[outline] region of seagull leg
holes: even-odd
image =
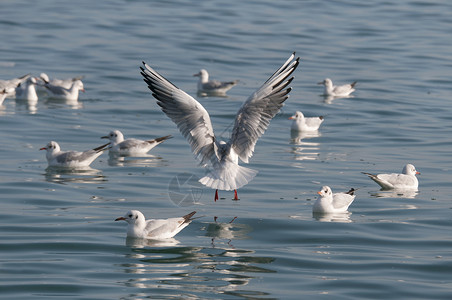
[[[234,196],[233,200],[239,200],[237,193],[237,190],[234,190]]]
[[[215,202],[219,199],[218,192],[218,188],[215,192],[215,196],[214,200]]]

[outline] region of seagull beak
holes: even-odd
[[[322,195],[322,192],[320,191],[318,191],[317,194]]]
[[[85,89],[81,89],[82,92],[85,92]]]
[[[116,218],[115,221],[118,221],[125,220],[123,221],[127,220],[123,217],[118,217],[120,218]]]
[[[296,119],[294,118],[296,117],[292,116],[288,118],[289,120]]]
[[[416,171],[416,174],[418,175],[422,174],[418,171]]]
[[[324,81],[316,83],[319,85],[323,85],[324,83]]]
[[[109,136],[102,136],[101,139],[109,139]]]
[[[199,73],[197,73],[192,75],[195,77],[198,77],[202,74]]]
[[[45,147],[43,147],[38,150],[47,150],[47,148]]]

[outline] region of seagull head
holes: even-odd
[[[50,80],[47,74],[45,73],[41,73],[39,77],[40,79],[46,83],[48,83]]]
[[[319,85],[324,85],[328,87],[328,86],[331,87],[332,87],[333,83],[332,85],[332,80],[328,78],[326,78],[322,81],[317,83]]]
[[[60,147],[58,143],[54,141],[50,141],[46,146],[39,149],[40,150],[45,150],[49,153],[58,152],[60,151]]]
[[[330,187],[328,186],[323,186],[320,191],[316,192],[322,197],[328,196],[332,195],[332,191]]]
[[[85,92],[84,86],[82,81],[81,80],[77,80],[73,82],[73,86],[74,88],[79,90],[80,91]]]
[[[202,69],[198,72],[200,73],[193,74],[193,76],[198,77],[200,77],[200,80],[203,82],[207,82],[209,77],[209,76],[208,72],[204,69]]]
[[[124,137],[121,131],[117,130],[112,130],[107,136],[103,136],[100,138],[104,139],[108,139],[113,143],[119,143],[123,141],[124,139]]]
[[[296,112],[293,116],[289,117],[289,120],[293,119],[296,120],[300,120],[304,118],[304,116],[302,112],[300,111],[296,111]]]
[[[122,217],[116,218],[115,221],[121,221],[121,220],[125,221],[130,225],[134,225],[134,226],[139,223],[143,223],[145,222],[145,218],[143,214],[140,211],[136,210],[130,210]]]
[[[414,166],[415,165],[410,164],[406,164],[408,165],[405,165],[402,171],[403,174],[410,175],[418,175],[421,173],[419,172],[418,172]]]

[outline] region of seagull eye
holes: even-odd
[[[130,213],[128,217],[131,218],[134,216],[131,214]]]

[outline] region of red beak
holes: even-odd
[[[116,221],[125,220],[123,221],[127,220],[123,217],[118,217],[120,218],[116,218],[115,221]]]
[[[47,150],[47,148],[45,147],[41,148],[38,150]]]

